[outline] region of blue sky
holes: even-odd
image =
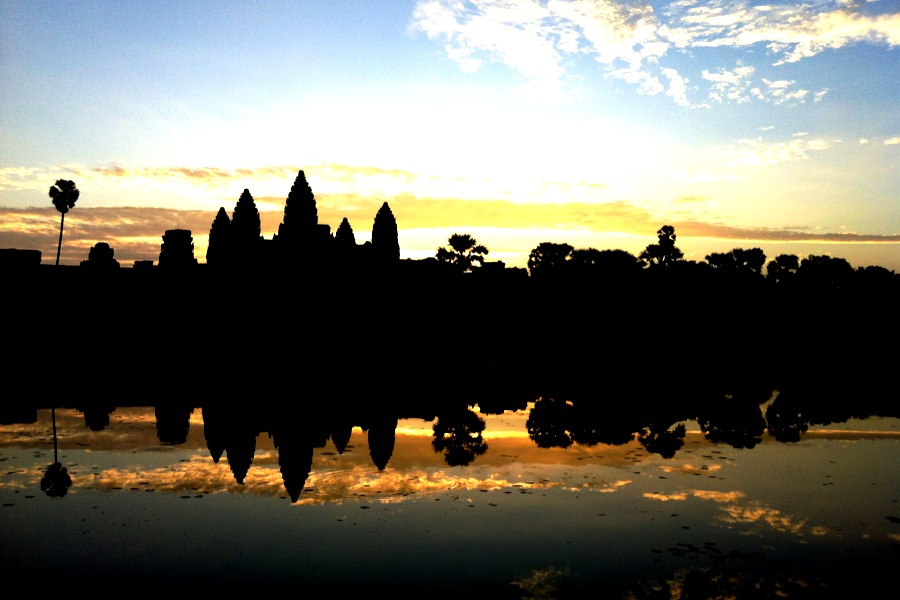
[[[527,0],[358,2],[38,1],[3,0],[0,11],[0,247],[41,248],[45,262],[54,259],[60,219],[46,192],[57,178],[73,179],[83,194],[67,217],[62,262],[77,265],[96,241],[109,241],[121,263],[157,258],[163,232],[176,226],[193,230],[197,258],[204,262],[208,229],[220,205],[230,213],[244,188],[250,189],[262,213],[266,238],[276,231],[293,178],[302,168],[316,195],[320,221],[335,228],[346,215],[360,243],[369,237],[376,209],[387,200],[398,220],[402,257],[431,257],[453,232],[470,233],[510,266],[524,266],[529,251],[542,241],[640,252],[662,224],[673,224],[687,259],[739,247],[761,247],[770,259],[779,254],[831,254],[859,266],[876,264],[900,271],[900,7],[896,0],[783,2],[715,1],[636,2]]]

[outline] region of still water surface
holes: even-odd
[[[809,427],[794,442],[780,442],[766,432],[744,447],[712,442],[696,421],[684,421],[674,428],[678,443],[661,452],[637,436],[621,443],[538,445],[530,406],[493,415],[468,410],[452,444],[441,443],[448,424],[425,418],[386,419],[291,437],[278,427],[224,426],[207,409],[187,409],[173,429],[153,407],[119,407],[108,413],[108,423],[73,408],[37,409],[34,419],[0,425],[0,559],[9,582],[19,578],[49,589],[97,591],[286,591],[300,594],[392,591],[402,597],[475,593],[476,597],[527,598],[845,597],[892,586],[900,560],[900,418],[877,417]],[[58,492],[42,489],[42,479],[54,459],[66,468],[72,484]]]

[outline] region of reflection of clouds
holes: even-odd
[[[657,493],[644,493],[643,496],[649,499],[663,501],[682,501],[686,500],[689,496],[689,494],[685,492],[680,492],[676,493],[669,494]]]
[[[672,501],[684,501],[692,497],[704,500],[709,500],[721,504],[720,508],[726,515],[720,520],[729,524],[736,524],[759,523],[764,524],[777,531],[801,535],[807,522],[785,514],[779,510],[758,504],[742,505],[737,503],[746,495],[742,492],[734,491],[691,490],[677,493],[643,493],[644,498],[665,502]],[[829,532],[823,527],[811,527],[808,532],[814,535],[824,535]]]
[[[731,505],[722,508],[727,516],[723,518],[724,522],[732,524],[747,523],[764,523],[777,531],[801,535],[806,524],[805,520],[798,520],[775,509],[758,505],[745,506]]]
[[[281,473],[275,468],[251,468],[244,481],[244,485],[238,484],[228,466],[224,461],[217,464],[204,457],[197,457],[168,467],[162,467],[151,469],[110,468],[96,474],[79,477],[76,484],[79,489],[113,490],[120,489],[152,490],[157,492],[182,493],[250,493],[267,496],[283,496],[285,491]]]
[[[744,493],[736,491],[724,492],[705,490],[693,490],[693,495],[698,498],[712,500],[718,502],[734,502],[744,497]]]
[[[454,492],[512,490],[528,491],[556,489],[576,493],[614,493],[629,484],[630,480],[594,480],[572,485],[558,478],[523,479],[518,475],[496,471],[486,472],[484,476],[460,475],[441,469],[410,468],[380,471],[372,465],[361,463],[351,468],[312,470],[305,484],[298,504],[341,503],[350,500],[364,500],[382,503],[398,503],[443,493]],[[176,494],[240,493],[271,497],[284,497],[285,485],[275,453],[267,452],[255,456],[242,485],[237,483],[225,457],[216,464],[207,456],[197,455],[184,459],[170,466],[146,469],[139,466],[107,468],[101,471],[76,474],[76,488],[83,490],[142,490]],[[36,468],[22,473],[21,479],[27,481],[14,486],[20,488],[35,485],[44,472]],[[14,487],[8,481],[4,487]]]
[[[662,501],[673,501],[671,500],[684,501],[691,497],[723,503],[735,502],[744,496],[743,492],[734,491],[728,492],[724,492],[705,490],[691,490],[680,492],[667,494],[659,493],[643,493],[644,498]]]
[[[699,467],[698,467],[688,463],[681,465],[672,466],[662,465],[659,469],[666,473],[676,473],[692,475],[696,474],[713,473],[721,469],[721,465],[716,464],[706,465]]]
[[[573,492],[584,492],[607,493],[615,492],[633,482],[630,480],[619,480],[610,482],[604,481],[584,482],[577,486],[567,486],[563,489]]]

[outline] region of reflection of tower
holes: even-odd
[[[209,451],[214,463],[218,463],[225,450],[226,436],[226,422],[221,412],[206,406],[202,408],[204,435]]]
[[[330,437],[339,454],[343,454],[347,447],[352,436],[353,425],[349,418],[338,418],[333,421],[331,425]]]
[[[244,410],[220,405],[203,406],[204,436],[209,450],[214,462],[218,463],[223,453],[237,483],[242,485],[254,458],[257,438],[259,430],[253,415]]]
[[[110,425],[110,415],[115,409],[115,407],[102,402],[90,402],[79,409],[84,414],[85,425],[93,431],[101,431]]]
[[[370,454],[373,462],[380,470],[384,470],[392,455],[395,443],[396,429],[398,421],[396,417],[386,417],[379,417],[372,421],[368,429],[368,442]]]
[[[314,451],[313,446],[305,436],[280,431],[272,434],[273,443],[278,451],[278,460],[285,488],[290,496],[292,502],[297,502],[311,471]]]
[[[318,417],[310,414],[302,414],[292,411],[286,414],[279,415],[278,425],[270,430],[270,436],[277,451],[280,469],[285,487],[293,502],[297,502],[311,471],[314,452],[314,448],[324,448],[329,434],[321,427],[322,423]]]
[[[225,446],[226,458],[228,463],[237,483],[242,484],[248,472],[253,460],[255,454],[256,440],[257,434],[251,430],[243,428],[231,430]]]
[[[174,229],[165,231],[158,263],[160,268],[179,268],[192,267],[197,265],[197,261],[194,255],[194,247],[191,230]]]

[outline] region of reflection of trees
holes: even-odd
[[[484,420],[470,409],[465,409],[440,415],[433,427],[434,438],[432,444],[435,452],[443,452],[446,463],[451,466],[464,466],[470,464],[476,456],[482,456],[486,451],[488,446],[482,435],[486,425]]]
[[[638,439],[648,452],[658,454],[665,458],[672,458],[683,445],[686,432],[685,424],[675,424],[667,420],[653,419],[639,436]]]
[[[809,424],[802,408],[793,398],[791,394],[781,393],[766,410],[766,417],[768,432],[777,440],[781,442],[798,442],[802,434],[806,432]]]
[[[559,400],[552,397],[538,399],[529,414],[526,425],[529,436],[539,447],[544,448],[558,447],[563,448],[569,447],[573,441],[570,434],[573,417],[573,406],[571,402]]]
[[[752,448],[762,441],[762,436],[766,429],[766,423],[759,406],[767,398],[767,394],[761,398],[750,395],[738,395],[722,398],[697,418],[699,425],[709,441],[716,443],[725,443],[737,449]]]
[[[580,445],[591,446],[599,444],[618,445],[626,444],[634,440],[636,432],[640,430],[640,419],[639,415],[631,411],[620,409],[613,411],[603,410],[586,402],[575,404],[575,414],[571,434],[572,441]]]

